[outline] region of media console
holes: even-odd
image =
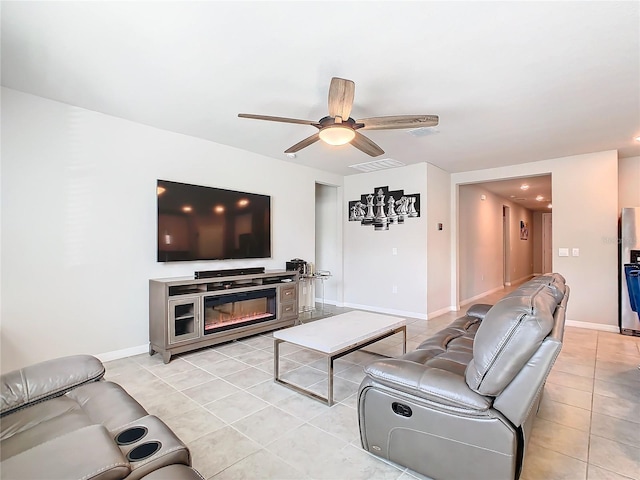
[[[178,277],[149,280],[149,354],[161,353],[165,364],[169,362],[172,355],[213,345],[275,329],[294,325],[298,317],[298,272],[278,270],[238,274],[224,270],[221,276],[208,276],[204,278]]]

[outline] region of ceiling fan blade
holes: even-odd
[[[384,154],[384,151],[376,144],[368,138],[356,131],[354,139],[350,143],[355,147],[367,154],[374,157]]]
[[[286,150],[284,153],[294,153],[316,142],[320,139],[319,132],[313,135],[304,139]]]
[[[400,115],[396,116],[386,116],[366,118],[357,120],[356,123],[364,125],[363,129],[373,130],[374,129],[404,129],[409,128],[432,127],[438,125],[439,121],[439,117],[436,115]]]
[[[301,124],[317,126],[319,129],[320,125],[315,121],[305,120],[282,117],[248,114],[241,113],[237,116],[241,118],[246,118],[262,120],[273,121],[287,123]]]
[[[345,120],[349,118],[354,99],[355,91],[355,85],[353,81],[335,77],[331,81],[329,90],[328,103],[330,117],[336,117],[338,116]]]

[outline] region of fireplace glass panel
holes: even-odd
[[[276,289],[269,289],[252,292],[246,292],[208,297],[204,299],[205,312],[204,317],[204,335],[221,331],[275,319],[276,315]]]

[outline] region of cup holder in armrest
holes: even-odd
[[[147,442],[133,448],[127,455],[127,459],[132,462],[140,461],[151,456],[161,449],[162,445],[160,441],[152,441],[151,442]]]
[[[141,426],[137,426],[135,427],[129,428],[119,433],[115,438],[115,440],[118,445],[129,445],[136,442],[145,437],[148,431],[147,427]]]

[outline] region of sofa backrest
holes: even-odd
[[[483,395],[498,397],[538,350],[547,336],[554,330],[556,309],[563,301],[567,289],[563,277],[556,273],[537,277],[510,293],[493,306],[486,314],[475,336],[473,348],[473,358],[468,365],[465,374],[466,382],[471,389]]]

